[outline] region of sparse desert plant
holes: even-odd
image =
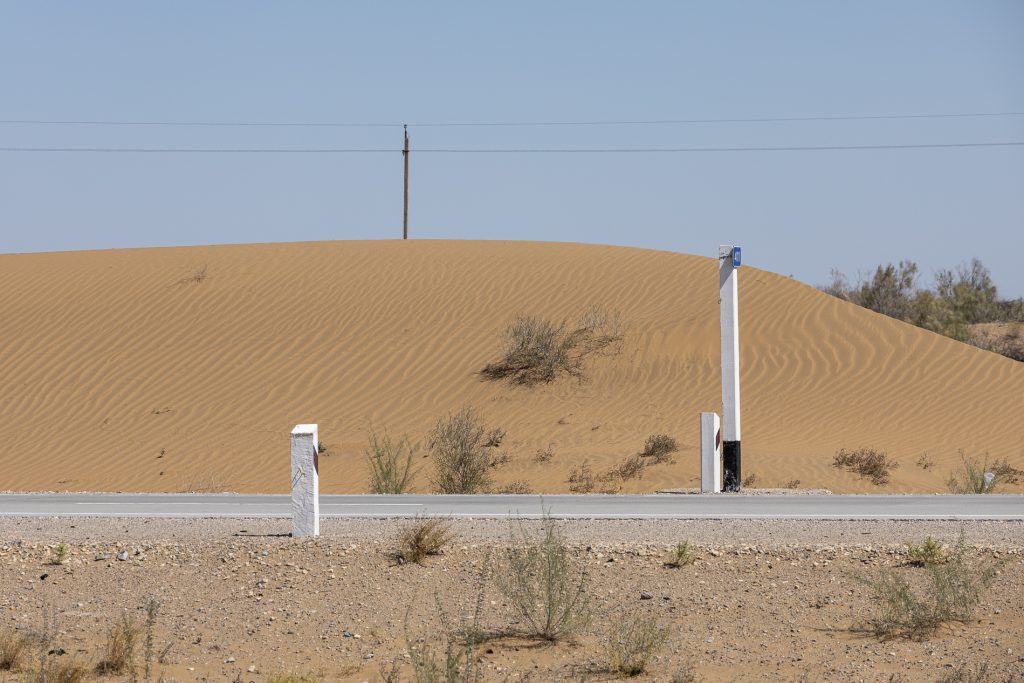
[[[682,663],[678,664],[676,669],[672,673],[669,679],[670,683],[697,683],[698,679],[697,673],[692,664],[689,660],[684,660]]]
[[[526,636],[551,641],[570,638],[589,623],[590,612],[588,595],[586,591],[588,576],[584,565],[576,561],[553,519],[545,512],[539,532],[533,534],[523,525],[513,532],[510,545],[505,552],[506,570],[499,574],[501,589],[526,631]]]
[[[489,456],[489,466],[492,468],[496,468],[506,464],[511,461],[512,457],[508,454],[503,452],[495,452]]]
[[[544,463],[548,462],[553,458],[554,454],[553,448],[550,444],[546,449],[538,449],[535,455],[535,461],[539,463]]]
[[[145,625],[144,652],[144,673],[146,681],[150,681],[152,676],[152,665],[155,654],[155,628],[159,614],[160,604],[159,600],[153,595],[148,595],[145,600],[143,606],[146,614]]]
[[[135,654],[139,636],[139,628],[125,609],[118,621],[108,627],[106,640],[102,656],[96,667],[97,672],[104,674],[116,674],[127,673],[134,680],[135,672]]]
[[[560,324],[538,316],[519,315],[506,329],[502,357],[499,361],[487,364],[480,373],[483,378],[490,380],[506,380],[515,385],[530,386],[554,381],[561,373],[580,379],[584,378],[583,361],[586,356],[613,348],[622,338],[616,317],[607,313],[598,307],[593,307],[581,315],[574,326],[563,320]]]
[[[581,464],[571,470],[568,479],[568,487],[571,492],[576,493],[589,493],[593,491],[595,487],[595,478],[588,463],[585,459]]]
[[[742,479],[741,487],[753,487],[757,484],[759,479],[757,474],[752,473]]]
[[[792,479],[785,484],[785,488],[790,489],[794,489],[798,488],[801,482],[797,479]]]
[[[18,665],[29,644],[29,637],[16,631],[6,629],[0,632],[0,671],[9,671],[15,669]]]
[[[938,679],[938,683],[1018,683],[1019,679],[1013,674],[1008,672],[1002,675],[998,674],[990,665],[986,660],[975,667],[965,663],[947,672]]]
[[[439,596],[435,593],[435,611],[441,623],[443,636],[442,651],[424,638],[414,641],[408,633],[408,613],[406,617],[406,646],[409,656],[415,683],[477,683],[483,680],[483,671],[475,654],[476,647],[483,638],[483,632],[480,626],[480,619],[484,603],[484,591],[490,576],[491,561],[489,553],[482,564],[477,584],[474,606],[468,621],[456,625],[442,604]]]
[[[663,434],[656,434],[648,437],[643,448],[639,454],[642,457],[649,457],[656,463],[662,463],[668,461],[672,453],[678,452],[678,444],[675,438],[671,436]]]
[[[981,462],[974,458],[967,456],[961,449],[960,454],[962,463],[959,472],[952,472],[946,484],[951,492],[957,494],[983,494],[992,493],[1003,481],[1006,474],[1005,469],[1000,473],[995,465],[1003,464],[1004,469],[1007,465],[998,461],[990,468],[987,458]]]
[[[471,494],[486,491],[492,483],[489,473],[490,457],[484,445],[486,428],[473,408],[467,408],[439,420],[431,433],[430,445],[434,455],[435,467],[434,485],[438,492],[448,494]]]
[[[328,447],[326,443],[321,440],[318,440],[317,447],[317,453],[323,455],[328,455]]]
[[[666,566],[673,568],[679,568],[691,565],[696,561],[696,555],[693,547],[688,541],[684,541],[677,544],[673,550],[670,559],[666,562]]]
[[[500,446],[503,440],[506,435],[506,431],[500,428],[494,428],[488,432],[484,440],[483,446],[486,448],[496,448]]]
[[[943,545],[930,536],[929,536],[920,543],[907,542],[906,545],[910,563],[916,566],[922,567],[944,563],[946,559],[945,551]]]
[[[370,487],[374,494],[403,494],[410,490],[415,475],[413,464],[418,446],[410,445],[408,438],[403,436],[396,444],[387,433],[380,437],[374,432],[370,432],[368,448],[364,452],[370,471]]]
[[[49,564],[56,566],[63,565],[67,560],[70,554],[70,549],[66,542],[62,541],[52,549],[49,560]]]
[[[638,455],[633,455],[626,458],[617,466],[608,471],[603,478],[605,481],[617,478],[624,480],[635,478],[640,476],[647,463]]]
[[[1016,468],[1010,465],[1008,461],[1004,459],[995,461],[992,466],[992,471],[1000,482],[1008,484],[1018,484],[1024,476],[1024,470]]]
[[[916,461],[917,466],[924,470],[929,470],[934,464],[928,453],[923,453]]]
[[[399,531],[398,546],[395,555],[403,563],[411,563],[422,564],[426,557],[441,554],[445,546],[449,544],[454,538],[449,522],[440,518],[421,518],[405,524]]]
[[[532,493],[528,482],[524,480],[515,480],[502,487],[499,491],[500,494],[517,495],[523,495]]]
[[[38,676],[34,678],[33,683],[82,683],[92,677],[90,669],[75,656],[49,656],[46,661]]]
[[[833,461],[833,467],[844,469],[870,480],[872,484],[881,486],[889,483],[891,470],[898,467],[898,463],[887,456],[886,452],[877,450],[873,448],[861,448],[854,450],[841,449],[837,452]]]
[[[993,561],[982,567],[971,566],[967,561],[964,537],[963,533],[944,564],[927,564],[922,587],[916,589],[905,577],[891,570],[884,570],[877,578],[864,578],[860,580],[871,588],[877,613],[867,622],[877,637],[886,638],[901,636],[916,639],[928,638],[944,623],[969,621],[977,604],[1005,561]]]
[[[652,656],[663,647],[668,638],[668,629],[659,625],[656,617],[641,612],[628,615],[623,615],[613,619],[609,628],[607,648],[608,660],[608,668],[613,672],[623,676],[632,677],[644,672]]]
[[[267,683],[320,683],[323,679],[319,676],[312,673],[283,673],[277,672],[270,675],[267,679]]]

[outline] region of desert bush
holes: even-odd
[[[799,487],[801,481],[797,479],[792,479],[785,484],[785,488],[790,489],[795,489]]]
[[[1018,683],[1019,679],[1012,673],[999,674],[990,666],[989,662],[981,662],[978,666],[973,667],[965,663],[945,673],[938,679],[938,683]]]
[[[483,445],[486,448],[496,448],[500,446],[503,440],[506,435],[506,431],[500,428],[494,428],[487,433]]]
[[[673,437],[663,434],[656,434],[648,437],[643,448],[639,454],[642,457],[648,457],[653,459],[657,463],[661,463],[667,461],[673,452],[679,451],[677,441]]]
[[[536,462],[541,463],[549,462],[553,458],[554,454],[553,448],[549,444],[549,447],[545,449],[538,449],[535,455]]]
[[[651,657],[663,647],[668,638],[668,629],[660,626],[654,616],[640,613],[625,615],[613,619],[609,629],[607,649],[609,670],[617,674],[629,677],[638,675],[644,672]]]
[[[697,683],[698,679],[697,673],[692,664],[688,659],[677,665],[669,679],[670,683]]]
[[[402,437],[396,444],[386,432],[381,438],[374,431],[369,436],[369,446],[364,452],[370,471],[370,487],[374,494],[402,494],[410,491],[415,474],[413,464],[418,446],[411,445],[407,437]]]
[[[499,575],[501,590],[527,631],[526,636],[552,641],[570,638],[589,623],[589,597],[586,592],[588,576],[585,567],[574,559],[554,520],[545,512],[540,531],[532,534],[522,525],[512,535],[510,546],[505,552],[506,570]]]
[[[934,464],[932,460],[928,454],[924,453],[916,460],[916,464],[923,470],[929,470]]]
[[[996,561],[982,567],[971,566],[967,560],[963,533],[944,564],[925,564],[926,573],[923,587],[916,590],[902,575],[886,569],[876,578],[860,579],[871,588],[877,614],[867,622],[875,634],[882,638],[901,636],[917,639],[927,638],[945,623],[969,621],[984,592],[989,586],[1004,562]]]
[[[993,464],[992,471],[998,480],[1003,483],[1012,484],[1018,484],[1024,475],[1024,470],[1019,469],[1012,466],[1005,460],[996,460]]]
[[[498,491],[500,494],[517,495],[523,495],[532,493],[528,482],[521,480],[515,480],[505,485]]]
[[[135,673],[135,653],[139,635],[139,628],[126,610],[122,612],[120,620],[108,627],[106,640],[102,656],[96,667],[97,671],[102,674],[113,674],[128,673],[130,677],[134,679]]]
[[[454,536],[450,528],[450,523],[440,518],[417,519],[401,527],[398,538],[398,546],[395,555],[403,563],[409,562],[422,564],[426,557],[441,554],[445,546],[453,540]]]
[[[29,638],[25,635],[12,630],[10,631],[6,630],[0,632],[0,671],[9,671],[16,668],[27,648],[29,644]]]
[[[485,491],[492,484],[489,473],[490,457],[484,444],[486,428],[473,408],[466,408],[461,411],[439,420],[431,433],[430,446],[434,453],[435,469],[434,485],[438,492],[448,494],[471,494]]]
[[[1000,310],[996,288],[987,269],[978,259],[974,257],[969,265],[962,264],[954,271],[947,269],[938,271],[935,277],[937,295],[948,303],[958,318],[969,324],[994,321],[999,318]]]
[[[673,550],[670,559],[666,562],[666,566],[674,568],[679,568],[693,564],[696,559],[696,555],[694,551],[694,547],[688,541],[684,541],[677,544]]]
[[[624,480],[628,480],[640,476],[647,463],[643,460],[641,456],[635,455],[626,458],[618,465],[607,472],[604,476],[605,480],[617,478]]]
[[[153,595],[148,595],[145,600],[143,606],[146,614],[145,625],[144,650],[144,673],[146,681],[150,681],[152,676],[152,665],[155,655],[155,628],[159,614],[160,604],[159,600]]]
[[[480,375],[488,380],[506,380],[515,385],[529,386],[552,382],[562,373],[583,380],[583,360],[588,355],[608,349],[622,339],[616,319],[595,306],[581,315],[575,325],[571,326],[565,321],[557,323],[543,317],[520,315],[506,329],[501,361],[486,364]]]
[[[512,460],[511,456],[509,454],[501,452],[496,452],[489,455],[488,462],[489,467],[496,468],[506,464]]]
[[[758,475],[752,473],[742,479],[741,486],[743,488],[756,486],[759,480]]]
[[[833,463],[834,467],[844,469],[865,478],[870,479],[871,483],[877,485],[884,485],[889,482],[891,470],[898,467],[898,463],[888,457],[884,451],[878,451],[872,448],[860,448],[855,450],[842,449],[836,453]]]
[[[990,468],[987,457],[981,462],[960,451],[962,464],[960,471],[951,473],[946,485],[953,494],[983,494],[992,493],[1005,481],[1008,476],[1015,481],[1020,472],[1011,467],[1004,461],[996,461]]]
[[[906,543],[910,563],[916,566],[923,567],[931,565],[941,564],[946,561],[946,555],[942,544],[934,539],[930,535],[919,544],[911,542]]]
[[[59,544],[52,549],[48,563],[55,566],[63,565],[67,560],[70,554],[69,546],[62,540]]]
[[[47,658],[42,668],[30,679],[35,683],[81,683],[91,678],[92,674],[89,668],[77,658],[72,656],[52,656]]]
[[[588,463],[585,459],[581,464],[571,470],[568,479],[568,488],[573,493],[589,493],[593,491],[595,487],[595,478]]]

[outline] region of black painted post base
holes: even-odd
[[[729,492],[736,492],[740,491],[742,478],[741,471],[741,454],[740,441],[723,441],[722,447],[723,459],[723,490]]]

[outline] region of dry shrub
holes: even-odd
[[[535,461],[539,463],[544,463],[548,462],[553,458],[554,454],[553,448],[549,445],[547,449],[538,449],[535,455]]]
[[[640,456],[635,455],[627,458],[617,466],[608,471],[603,477],[605,481],[617,478],[623,480],[627,480],[638,477],[641,475],[646,463]]]
[[[52,656],[47,658],[45,665],[36,679],[48,683],[82,683],[92,677],[92,670],[75,657],[59,656]]]
[[[512,459],[509,454],[501,452],[497,452],[489,456],[489,461],[488,463],[491,468],[496,468],[509,463]]]
[[[486,365],[480,373],[486,380],[508,380],[512,385],[531,386],[554,381],[561,373],[580,379],[584,378],[583,361],[586,356],[599,352],[614,351],[622,337],[616,317],[595,306],[583,314],[572,327],[564,320],[559,323],[537,316],[519,315],[506,330],[502,360]]]
[[[876,578],[859,579],[871,588],[877,613],[868,623],[875,635],[882,638],[903,637],[922,639],[929,637],[944,624],[952,622],[965,623],[971,619],[975,608],[1005,561],[995,561],[981,568],[971,566],[967,561],[963,532],[945,564],[925,564],[926,572],[922,587],[915,589],[905,577],[891,570],[885,570]]]
[[[870,479],[872,484],[881,486],[889,482],[891,470],[898,467],[898,463],[887,456],[886,452],[876,450],[872,448],[861,448],[854,450],[840,449],[834,457],[833,466],[856,474],[864,478]]]
[[[309,673],[273,673],[267,678],[267,683],[320,683],[323,677]]]
[[[792,479],[785,484],[785,488],[790,489],[795,489],[799,487],[801,481],[797,479]]]
[[[976,668],[965,663],[958,667],[947,672],[938,679],[938,683],[1015,683],[1020,680],[1013,673],[1007,672],[1003,674],[999,674],[991,668],[989,662],[982,662]]]
[[[440,494],[471,494],[486,491],[492,483],[489,473],[491,459],[485,445],[486,428],[473,408],[466,408],[461,411],[439,420],[431,433],[430,445],[434,455],[435,469],[434,486]]]
[[[951,474],[947,484],[951,492],[957,494],[984,494],[991,493],[1004,483],[1014,484],[1019,482],[1021,476],[1024,472],[1013,467],[1005,460],[997,460],[990,466],[986,457],[982,462],[967,456],[961,449],[960,454],[962,463],[960,471]]]
[[[532,493],[529,483],[523,480],[515,480],[507,484],[498,491],[499,494],[518,495],[523,495]]]
[[[945,562],[947,558],[942,544],[934,539],[929,535],[925,540],[918,544],[911,542],[906,543],[910,564],[920,567],[941,564]]]
[[[929,470],[934,464],[930,457],[927,453],[923,453],[916,461],[916,463],[922,470]]]
[[[23,634],[13,631],[3,630],[0,634],[0,671],[9,671],[16,668],[22,656],[29,644],[29,637]]]
[[[584,564],[575,559],[552,518],[545,512],[540,532],[531,534],[522,524],[512,536],[510,546],[505,552],[506,570],[498,574],[501,589],[526,631],[526,636],[549,641],[556,641],[571,638],[588,625],[590,616],[589,599],[586,590],[588,576]]]
[[[595,478],[588,463],[585,459],[579,466],[571,470],[568,479],[568,488],[573,493],[592,493],[595,487]]]
[[[673,437],[664,434],[650,435],[646,441],[643,448],[639,454],[642,457],[647,457],[652,458],[655,463],[662,463],[668,461],[672,453],[678,452],[678,446],[677,441]]]
[[[694,551],[694,547],[687,540],[677,544],[673,550],[670,558],[666,563],[666,567],[677,568],[692,565],[696,559],[696,555]]]
[[[411,445],[408,438],[404,436],[396,443],[385,433],[381,438],[373,431],[369,436],[369,447],[364,452],[370,471],[370,487],[374,494],[402,494],[410,491],[415,474],[413,466],[415,454],[419,447]]]
[[[506,435],[506,431],[500,428],[495,428],[488,432],[484,441],[483,446],[486,448],[496,448],[500,446],[503,440]]]
[[[426,557],[441,554],[443,548],[453,540],[454,535],[451,531],[449,522],[439,518],[418,519],[402,527],[399,533],[398,544],[396,555],[400,562],[405,563],[409,562],[422,564]]]
[[[134,680],[135,672],[135,652],[140,632],[139,628],[128,613],[123,611],[120,620],[109,627],[102,657],[96,667],[97,671],[102,674],[113,674],[128,673]]]
[[[754,487],[758,482],[759,478],[755,473],[751,473],[742,480],[741,487]]]
[[[607,650],[609,670],[617,674],[629,677],[638,675],[644,672],[651,657],[664,646],[668,638],[668,629],[660,626],[655,616],[639,613],[628,616],[624,615],[613,619],[609,629]]]

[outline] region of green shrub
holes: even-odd
[[[651,657],[664,646],[668,638],[668,629],[660,626],[655,616],[639,613],[613,618],[608,635],[608,667],[612,672],[625,676],[635,676],[644,672]]]
[[[485,445],[485,426],[473,408],[466,408],[459,412],[439,420],[431,433],[431,446],[434,455],[435,473],[433,484],[439,493],[450,494],[471,494],[483,492],[489,488],[492,482],[489,472],[491,460]]]
[[[510,546],[505,552],[506,568],[499,576],[501,589],[529,636],[552,642],[572,637],[589,623],[589,597],[586,592],[588,576],[584,566],[574,559],[554,520],[545,512],[540,532],[533,534],[521,525],[517,533],[513,533]]]
[[[691,565],[696,561],[696,555],[694,551],[694,547],[688,541],[684,541],[676,545],[668,562],[666,562],[666,566],[674,568],[679,568]]]
[[[1022,472],[1009,465],[1007,461],[996,460],[990,467],[987,457],[981,462],[974,458],[968,457],[964,452],[960,451],[962,464],[960,471],[951,473],[946,485],[953,494],[985,494],[994,492],[1002,483],[1017,483]]]
[[[410,490],[415,475],[413,465],[418,446],[411,446],[407,437],[403,437],[395,444],[386,432],[381,438],[373,431],[369,436],[369,448],[364,452],[370,471],[370,486],[373,493],[380,494],[403,494]]]
[[[946,555],[942,544],[934,539],[930,535],[925,540],[918,544],[911,542],[906,543],[907,549],[911,564],[922,567],[932,565],[943,564],[946,560]]]
[[[871,588],[877,614],[867,622],[875,634],[883,638],[900,636],[918,639],[930,637],[942,624],[953,622],[966,622],[970,620],[977,605],[1003,563],[993,562],[982,568],[973,567],[967,562],[963,533],[944,564],[925,564],[926,573],[923,587],[915,589],[905,577],[891,570],[885,570],[875,579],[860,579]]]

